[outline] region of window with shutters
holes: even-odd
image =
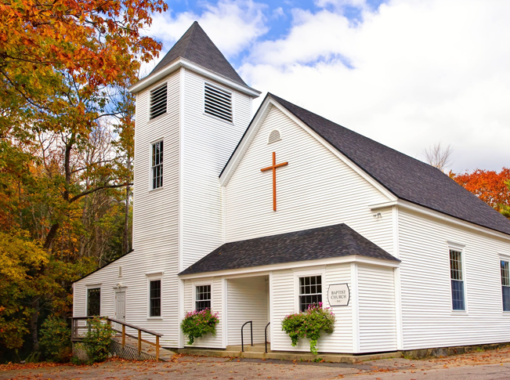
[[[204,89],[204,112],[207,114],[229,122],[233,122],[232,109],[232,93],[206,83]]]
[[[167,112],[167,83],[165,83],[150,92],[150,119],[153,119]]]
[[[156,189],[163,186],[163,141],[159,141],[152,144],[152,162],[151,167],[152,175],[151,173],[152,179],[152,189]]]

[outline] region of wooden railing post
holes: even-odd
[[[138,353],[139,357],[141,354],[142,344],[141,333],[142,333],[139,329],[138,331]]]
[[[122,348],[126,347],[125,346],[126,329],[125,325],[123,323],[122,328]]]
[[[159,336],[156,336],[156,360],[159,361],[159,355],[160,349],[159,340]]]

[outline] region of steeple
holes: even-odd
[[[246,84],[235,70],[196,21],[192,25],[180,39],[176,43],[153,70],[150,75],[152,75],[161,70],[180,57],[199,65],[202,67],[242,85],[247,86]]]

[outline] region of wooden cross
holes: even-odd
[[[262,172],[270,170],[272,170],[273,176],[273,210],[275,211],[277,210],[276,193],[276,169],[280,167],[287,166],[289,162],[279,163],[281,164],[276,164],[276,157],[275,152],[273,152],[272,157],[273,162],[272,166],[267,167],[259,170],[263,171]]]

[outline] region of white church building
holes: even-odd
[[[241,325],[252,320],[254,343],[263,343],[266,325],[272,351],[309,351],[309,343],[302,339],[295,348],[280,325],[285,316],[320,301],[336,315],[334,333],[322,335],[318,342],[318,352],[354,354],[510,342],[510,221],[436,169],[269,93],[254,113],[251,102],[261,94],[246,84],[197,23],[195,22],[148,76],[129,88],[136,96],[133,233],[133,250],[74,283],[74,317],[101,314],[163,334],[162,347],[185,348],[186,342],[179,325],[186,312],[209,307],[220,316],[216,334],[197,339],[193,347],[224,349],[241,343]],[[333,296],[337,291],[345,291],[343,300]]]

